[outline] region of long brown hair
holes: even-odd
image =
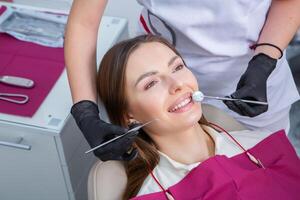
[[[128,58],[132,52],[138,48],[141,44],[151,42],[158,42],[165,45],[174,51],[177,55],[181,57],[177,50],[164,38],[152,35],[142,35],[131,39],[123,41],[113,46],[104,56],[100,65],[97,78],[97,89],[100,98],[105,107],[111,123],[119,125],[124,127],[128,127],[126,114],[127,114],[128,105],[125,91],[126,83],[126,79],[125,75],[127,62]],[[150,170],[152,171],[159,162],[159,155],[154,143],[148,135],[142,130],[132,145],[138,150],[138,157],[125,163],[125,167],[128,179],[126,189],[123,196],[123,199],[128,199],[135,196],[139,191]],[[208,125],[208,124],[203,115],[198,123]]]

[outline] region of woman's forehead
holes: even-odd
[[[173,50],[164,44],[159,42],[148,42],[142,44],[130,54],[128,59],[127,66],[127,67],[132,68],[140,68],[140,69],[144,67],[146,68],[148,67],[167,64],[171,57],[174,57],[176,54]]]

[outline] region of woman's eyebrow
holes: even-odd
[[[154,75],[158,73],[158,71],[149,71],[151,72],[147,72],[141,75],[137,80],[135,84],[135,86],[143,79],[149,76],[150,76]],[[180,56],[176,55],[170,59],[168,63],[168,66],[171,66],[177,58],[180,58]]]
[[[158,71],[151,71],[147,72],[143,74],[140,76],[139,77],[136,82],[135,85],[135,86],[143,79],[149,76],[150,76],[154,75],[158,73]]]
[[[179,58],[181,57],[177,55],[173,57],[172,57],[168,63],[168,66],[171,66],[177,58]]]

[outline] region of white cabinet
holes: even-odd
[[[32,118],[16,116],[0,113],[0,200],[87,200],[87,178],[89,170],[96,159],[92,153],[88,154],[83,153],[90,148],[75,124],[74,120],[69,114],[72,102],[67,79],[66,70],[64,70],[62,74],[42,104]],[[98,64],[106,50],[116,42],[127,37],[127,19],[111,17],[103,17],[100,30],[97,50]]]
[[[0,130],[0,141],[15,143],[22,138],[21,144],[30,146],[30,149],[22,149],[11,146],[12,147],[0,145],[0,200],[14,200],[21,199],[25,200],[68,199],[73,199],[72,195],[72,191],[68,191],[69,189],[67,183],[69,176],[67,168],[63,163],[62,159],[64,159],[58,147],[61,139],[58,137],[45,130],[6,123],[6,124],[1,123]],[[94,158],[88,157],[90,158],[84,157],[90,164]],[[64,148],[62,145],[60,148]]]
[[[92,153],[87,155],[83,153],[89,148],[81,133],[77,128],[73,119],[68,116],[67,122],[59,134],[55,134],[50,130],[34,127],[11,123],[0,123],[0,200],[57,200],[80,199],[86,199],[86,183],[89,170],[91,166],[96,160]],[[24,145],[21,147],[17,144]]]

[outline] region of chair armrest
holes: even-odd
[[[94,164],[89,173],[88,182],[88,200],[118,200],[122,199],[123,192],[125,191],[126,187],[127,180],[127,176],[122,161],[109,161],[103,162],[99,160]]]

